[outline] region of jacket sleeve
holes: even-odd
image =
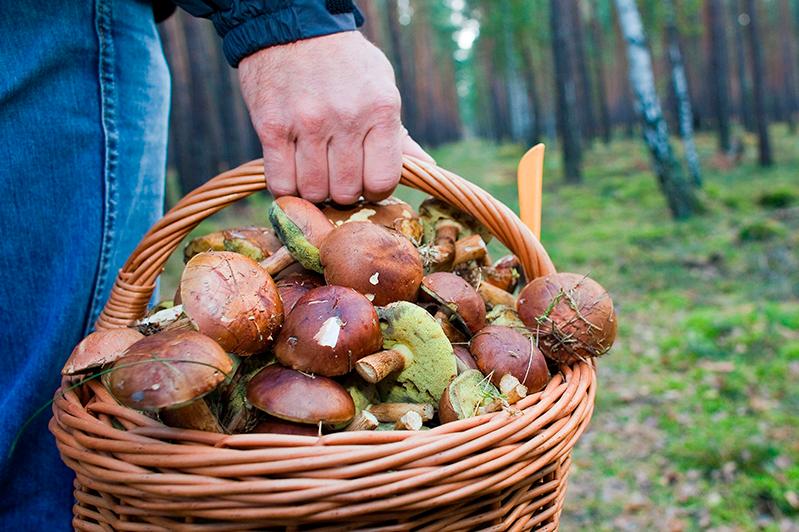
[[[223,52],[230,65],[236,68],[242,59],[261,49],[319,36],[354,30],[363,24],[363,16],[351,0],[172,0],[179,6],[195,16],[210,19],[223,41]]]

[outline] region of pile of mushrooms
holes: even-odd
[[[224,433],[258,432],[314,437],[337,430],[423,430],[439,424],[502,410],[519,412],[516,403],[545,389],[558,364],[574,364],[607,353],[616,335],[616,319],[612,301],[603,287],[584,275],[558,272],[526,283],[519,259],[511,254],[492,262],[486,245],[491,235],[472,217],[436,199],[424,200],[418,212],[397,198],[351,206],[315,205],[297,197],[281,197],[272,203],[267,215],[272,227],[236,227],[194,238],[184,248],[185,267],[173,300],[157,304],[146,317],[128,327],[92,333],[77,345],[62,372],[76,379],[98,376],[118,402],[176,427]]]

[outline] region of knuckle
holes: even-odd
[[[312,109],[308,109],[299,112],[297,116],[297,123],[301,131],[305,134],[316,135],[320,134],[325,123],[325,114]]]
[[[256,123],[256,129],[262,144],[267,145],[273,144],[291,137],[292,133],[292,129],[291,125],[288,121],[281,118],[282,119],[265,119]]]
[[[374,117],[381,121],[394,121],[399,122],[400,116],[401,104],[398,91],[394,90],[382,95],[375,99],[371,106],[371,111]]]

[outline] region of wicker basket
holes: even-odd
[[[543,391],[529,396],[519,403],[521,414],[494,413],[451,423],[427,431],[347,432],[316,437],[263,434],[226,435],[171,428],[118,404],[97,381],[56,395],[50,427],[65,463],[76,472],[73,526],[81,530],[262,530],[266,529],[373,530],[556,530],[564,499],[571,449],[591,418],[596,387],[595,370],[589,363],[562,367]],[[262,162],[254,161],[218,176],[185,197],[150,230],[120,272],[108,302],[96,325],[100,328],[123,326],[142,316],[166,259],[201,220],[238,200],[265,188]],[[449,172],[414,159],[405,158],[401,183],[428,193],[474,215],[521,260],[529,279],[555,270],[543,247],[512,211],[478,187]]]

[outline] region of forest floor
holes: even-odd
[[[597,142],[585,155],[584,184],[564,185],[556,152],[547,153],[542,241],[559,270],[590,274],[611,292],[619,314],[619,337],[611,353],[599,362],[599,388],[593,420],[576,447],[563,519],[563,530],[799,530],[799,153],[799,138],[777,128],[773,131],[776,165],[769,169],[757,168],[754,139],[746,135],[743,162],[729,169],[714,157],[715,138],[700,134],[698,140],[704,171],[703,214],[683,223],[670,220],[641,140],[617,139],[607,147]],[[432,151],[439,164],[474,181],[516,209],[515,166],[524,149],[519,146],[467,141]],[[202,225],[199,232],[242,223],[263,223],[265,199],[254,199],[241,208],[220,214]],[[162,286],[171,295],[181,261],[173,259]],[[398,195],[417,201],[420,195],[406,190]]]

